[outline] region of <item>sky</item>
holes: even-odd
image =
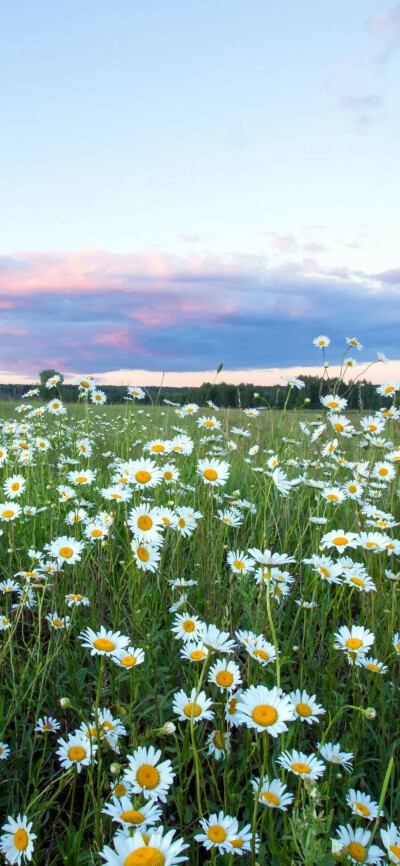
[[[217,0],[71,0],[3,1],[0,8],[1,103],[0,171],[0,381],[33,381],[42,368],[53,367],[68,375],[93,372],[101,383],[148,384],[165,370],[168,384],[198,384],[223,362],[225,380],[278,381],[287,369],[312,370],[322,359],[311,341],[321,333],[331,337],[328,359],[336,365],[346,347],[346,337],[358,337],[365,349],[356,358],[361,368],[383,351],[392,363],[372,369],[380,382],[400,374],[400,257],[398,240],[400,187],[400,121],[398,83],[400,79],[400,2],[385,0]]]

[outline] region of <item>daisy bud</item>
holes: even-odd
[[[365,715],[368,720],[375,720],[377,717],[377,712],[374,708],[370,707],[368,707],[365,712]]]
[[[257,399],[258,398],[260,397],[260,394],[256,392],[256,393],[253,394],[253,397]]]
[[[304,401],[305,404],[309,404],[311,402],[310,399],[311,398],[305,398]]]
[[[71,707],[71,703],[69,698],[68,697],[64,697],[59,700],[59,704],[62,709],[66,709]]]
[[[337,650],[341,649],[341,645],[337,642],[336,641],[333,643],[333,647],[336,651]]]
[[[110,765],[110,771],[113,776],[117,776],[120,774],[122,767],[119,763],[118,763],[115,762]]]
[[[298,652],[299,650],[299,646],[295,645],[294,647],[293,645],[293,652]]]
[[[343,858],[344,852],[345,854],[345,849],[339,841],[335,839],[331,839],[332,849],[332,857],[335,862],[341,862]]]
[[[167,734],[165,735],[170,735],[174,734],[176,730],[176,725],[172,722],[167,722],[163,724],[162,733]]]

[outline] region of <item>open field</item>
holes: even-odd
[[[30,402],[28,410],[0,402],[0,597],[0,648],[2,687],[0,693],[0,807],[10,824],[1,837],[0,848],[9,863],[129,866],[172,866],[187,856],[189,864],[254,864],[326,866],[339,857],[353,863],[400,862],[400,837],[385,831],[400,815],[399,771],[395,761],[399,745],[400,584],[399,497],[400,440],[395,411],[370,416],[346,412],[346,406],[321,408],[320,421],[316,412],[260,413],[197,407],[143,407],[139,401],[113,407],[88,405],[85,397],[64,414]]]

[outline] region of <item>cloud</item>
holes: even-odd
[[[372,353],[382,349],[389,357],[395,357],[400,323],[400,268],[373,275],[339,265],[323,266],[317,259],[318,245],[307,244],[306,252],[315,254],[301,258],[301,247],[297,248],[295,258],[275,264],[262,255],[245,255],[232,251],[220,256],[199,253],[175,257],[160,251],[117,256],[101,251],[49,254],[19,253],[1,260],[0,287],[1,325],[0,368],[22,375],[51,366],[73,373],[145,368],[151,371],[205,371],[221,363],[232,370],[287,367],[293,365],[312,365],[316,360],[312,339],[319,333],[328,333],[340,354],[346,336],[353,332]],[[279,239],[293,236],[273,235]]]
[[[369,24],[369,30],[373,35],[384,36],[388,36],[396,39],[400,39],[400,2],[397,2],[393,7],[379,13],[370,19]]]

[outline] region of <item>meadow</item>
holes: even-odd
[[[141,388],[128,388],[126,406],[106,407],[89,379],[82,379],[79,404],[65,409],[51,382],[44,405],[33,390],[20,405],[0,404],[0,645],[1,667],[0,714],[0,857],[7,863],[131,866],[170,866],[185,861],[196,866],[207,863],[325,866],[334,862],[400,863],[399,711],[400,613],[399,467],[400,446],[395,382],[381,387],[382,409],[375,413],[346,413],[346,402],[323,382],[320,414],[290,409],[292,382],[285,411],[219,410],[215,405],[141,406]]]

